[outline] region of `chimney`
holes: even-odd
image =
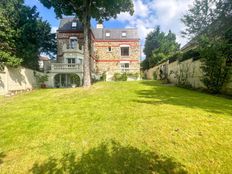
[[[104,28],[102,23],[98,23],[96,26],[97,29],[103,29]]]

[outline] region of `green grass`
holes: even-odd
[[[54,89],[36,90],[32,92],[8,98],[0,98],[0,173],[84,173],[139,173],[143,174],[160,173],[232,173],[232,100],[180,88],[162,85],[154,81],[143,81],[137,82],[97,83],[89,89]]]

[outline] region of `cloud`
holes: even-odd
[[[133,16],[131,16],[127,13],[123,13],[119,14],[117,20],[121,22],[126,24],[127,27],[134,27],[138,28],[138,32],[142,41],[143,45],[147,34],[151,31],[157,26],[159,25],[160,26],[162,31],[167,32],[170,30],[176,34],[177,38],[177,42],[179,42],[182,46],[188,42],[188,40],[184,38],[181,37],[181,32],[184,28],[184,24],[180,21],[181,17],[186,13],[190,6],[193,2],[193,0],[152,0],[148,1],[142,0],[134,0],[134,8],[135,12]]]
[[[51,32],[52,33],[56,33],[56,32],[58,28],[59,27],[53,26],[52,25]]]

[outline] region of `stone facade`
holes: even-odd
[[[113,75],[116,73],[122,73],[126,72],[132,74],[140,74],[140,41],[136,29],[106,29],[102,26],[95,28],[91,28],[90,37],[91,42],[90,49],[91,56],[90,63],[90,67],[92,78],[99,79],[103,73],[107,73],[107,80],[112,80]],[[48,87],[55,87],[57,83],[58,83],[60,87],[70,87],[70,78],[67,76],[71,76],[74,74],[78,75],[80,79],[82,85],[83,77],[83,60],[84,54],[83,46],[84,44],[83,27],[79,20],[75,18],[65,18],[61,19],[59,28],[57,31],[57,60],[51,63],[51,67],[49,71],[47,71],[49,76],[49,80]],[[57,78],[59,82],[54,82]],[[59,76],[60,80],[56,77]],[[109,31],[110,33],[108,37]]]
[[[95,41],[94,44],[95,55],[94,55],[96,66],[96,73],[101,74],[105,71],[109,76],[113,76],[115,72],[116,73],[122,73],[126,71],[126,72],[133,73],[139,73],[140,71],[140,44],[139,40],[127,40],[129,41],[121,40],[116,41],[112,40],[108,40],[103,41]],[[121,47],[128,47],[129,49],[129,54],[130,55],[126,56],[121,55]],[[122,64],[123,64],[126,63],[130,66],[127,68],[122,68]]]

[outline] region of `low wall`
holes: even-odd
[[[12,91],[18,91],[31,90],[36,87],[36,80],[34,76],[34,72],[33,70],[22,67],[14,68],[5,67],[3,71],[0,71],[0,95],[5,95],[11,92]]]
[[[169,60],[166,61],[144,72],[148,80],[149,79],[153,79],[153,76],[154,72],[157,76],[158,81],[160,78],[160,70],[165,68],[165,71],[167,75],[168,79],[171,83],[178,84],[179,78],[180,76],[184,76],[181,78],[185,78],[187,83],[193,87],[196,88],[206,88],[204,84],[203,84],[201,80],[203,75],[203,73],[201,69],[202,62],[199,60],[187,59],[189,60],[181,61],[183,62],[175,61],[169,64]],[[230,78],[229,82],[225,84],[222,90],[222,92],[227,94],[232,95],[232,76],[230,76]]]

